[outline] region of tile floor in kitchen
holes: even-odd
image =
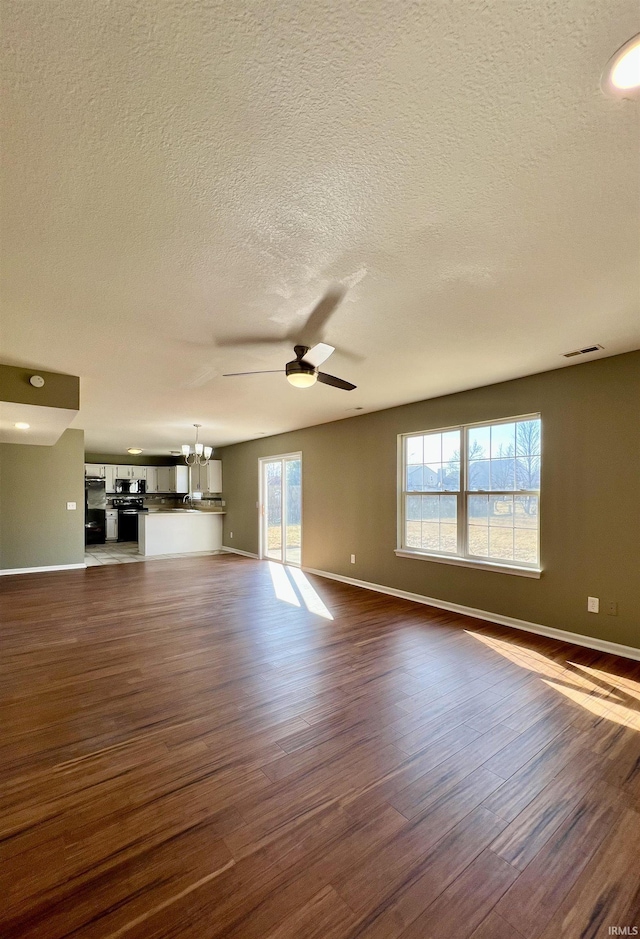
[[[157,560],[161,559],[196,556],[225,553],[220,551],[194,553],[193,555],[177,554],[158,555],[149,557],[140,554],[138,542],[109,542],[102,544],[85,546],[85,562],[87,566],[95,566]]]

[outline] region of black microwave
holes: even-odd
[[[146,480],[142,479],[115,479],[115,493],[136,494],[146,494]]]

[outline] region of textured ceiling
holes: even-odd
[[[409,2],[402,0],[331,0],[228,2],[101,0],[3,0],[3,263],[0,361],[81,375],[81,410],[73,426],[84,428],[89,449],[112,452],[135,445],[160,454],[191,439],[191,423],[203,423],[206,442],[220,444],[348,416],[351,408],[375,409],[562,366],[561,353],[599,341],[609,355],[640,347],[639,104],[605,98],[598,89],[601,70],[615,49],[640,29],[637,0],[484,0]],[[335,354],[325,368],[359,384],[352,394],[322,386],[296,391],[279,375],[222,379],[221,372],[280,367],[291,357],[286,347],[217,348],[216,341],[233,334],[286,334],[303,320],[330,283],[337,281],[350,287],[324,338],[362,359]]]

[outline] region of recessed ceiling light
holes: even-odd
[[[132,447],[133,448],[128,448],[127,451],[128,453],[133,455],[137,455],[143,452],[142,448],[138,448]]]
[[[612,57],[605,68],[601,81],[601,88],[606,94],[617,97],[635,97],[640,95],[640,33],[623,45]]]
[[[16,429],[23,430],[27,430],[31,427],[28,423],[24,422],[18,422],[14,425]]]

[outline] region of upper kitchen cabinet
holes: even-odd
[[[85,464],[85,476],[94,477],[105,478],[105,472],[106,468],[105,465],[93,464]]]
[[[211,461],[206,465],[195,465],[190,467],[191,481],[190,491],[194,492],[211,493],[220,493],[222,490],[222,465],[220,460]]]
[[[147,466],[129,465],[124,466],[118,465],[116,469],[116,478],[121,479],[134,479],[139,480],[147,478]]]
[[[116,473],[117,467],[112,464],[108,464],[105,468],[105,488],[107,493],[115,493],[115,487]]]
[[[147,483],[146,488],[146,493],[155,493],[159,491],[158,486],[158,467],[154,466],[146,466],[146,479]]]
[[[187,466],[157,467],[157,492],[168,493],[185,494],[189,492],[189,470]]]
[[[212,460],[206,468],[207,472],[207,487],[206,491],[210,493],[222,493],[222,460]]]

